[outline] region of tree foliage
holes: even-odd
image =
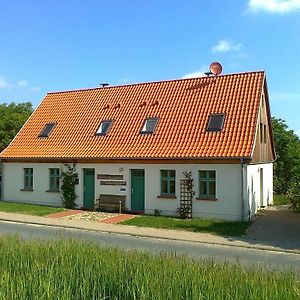
[[[298,136],[293,132],[295,131],[289,129],[285,121],[281,119],[277,119],[273,117],[272,119],[272,123],[277,159],[274,165],[274,188],[275,192],[282,194],[287,194],[291,190],[295,189],[300,183],[300,140]]]
[[[29,101],[25,103],[21,103],[17,104],[13,103],[8,104],[4,103],[5,104],[0,104],[0,152],[5,148],[6,148],[11,141],[29,117],[33,111],[32,105]]]

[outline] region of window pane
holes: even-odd
[[[143,129],[142,127],[141,133],[153,133],[155,129],[156,125],[158,121],[158,118],[149,118],[144,121]]]
[[[207,195],[207,188],[206,181],[200,181],[200,195]]]
[[[110,123],[111,122],[103,122],[102,131],[102,133],[107,133]]]
[[[25,177],[24,180],[24,187],[27,188],[30,186],[29,179],[29,177]]]
[[[175,180],[171,180],[170,183],[170,189],[169,193],[171,194],[175,194]]]
[[[161,170],[161,176],[162,178],[166,178],[168,175],[168,171],[166,170]]]
[[[169,177],[175,178],[175,170],[169,170]]]
[[[208,171],[208,177],[212,179],[215,179],[215,171]]]
[[[55,123],[49,123],[45,125],[45,126],[39,135],[39,137],[48,137],[54,128],[55,127]]]
[[[56,178],[52,177],[50,179],[50,189],[55,189],[56,188],[56,184],[55,179]]]
[[[200,178],[206,178],[206,171],[199,171],[199,174]]]
[[[60,169],[56,168],[50,168],[50,182],[49,189],[52,190],[57,190],[59,189],[60,179]]]
[[[59,176],[59,169],[57,168],[50,168],[50,175],[53,176]]]
[[[31,168],[25,168],[24,171],[25,175],[29,175],[29,176],[33,174],[33,169]]]
[[[147,120],[146,125],[146,131],[148,132],[152,132],[154,131],[155,123],[156,125],[156,120]]]
[[[167,186],[167,181],[166,180],[162,180],[161,185],[161,190],[162,188],[161,193],[163,194],[167,194],[168,193]]]
[[[24,189],[32,189],[33,187],[33,168],[24,168]]]
[[[209,116],[209,120],[208,124],[207,131],[218,131],[222,130],[224,122],[225,114],[217,114]]]
[[[112,123],[112,121],[110,120],[104,120],[106,121],[102,121],[96,133],[98,135],[106,135],[108,132]]]
[[[209,196],[211,196],[215,197],[216,193],[216,186],[215,181],[211,181],[210,183],[209,181]]]

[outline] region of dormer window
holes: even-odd
[[[102,136],[107,134],[112,124],[112,120],[105,120],[101,122],[99,127],[96,133],[96,135],[100,135]]]
[[[207,127],[207,131],[212,132],[217,132],[222,130],[223,128],[225,118],[225,114],[213,114],[209,116],[208,126]]]
[[[140,132],[142,134],[150,134],[154,132],[158,121],[158,118],[156,117],[152,117],[154,118],[149,118],[145,119],[142,129]]]
[[[56,124],[54,123],[49,123],[45,125],[43,129],[38,136],[39,137],[49,137],[49,136],[52,132]]]

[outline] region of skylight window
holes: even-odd
[[[225,118],[225,114],[213,114],[209,116],[208,126],[207,127],[207,131],[214,132],[221,131],[223,128]]]
[[[53,130],[56,124],[54,123],[49,123],[45,125],[43,129],[40,133],[38,137],[49,137],[49,136]]]
[[[150,134],[154,132],[158,121],[158,118],[156,117],[152,117],[154,118],[149,118],[145,119],[142,129],[140,132],[140,133],[145,134]]]
[[[106,120],[102,121],[96,133],[96,135],[106,135],[108,132],[112,124],[112,120]]]

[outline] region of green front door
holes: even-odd
[[[94,169],[84,169],[84,197],[83,206],[86,208],[92,209],[94,208],[95,190],[95,173]]]
[[[145,184],[144,179],[144,170],[142,169],[137,169],[135,170],[131,170],[131,210],[136,211],[144,211],[145,206],[144,205],[145,197],[144,188]]]

